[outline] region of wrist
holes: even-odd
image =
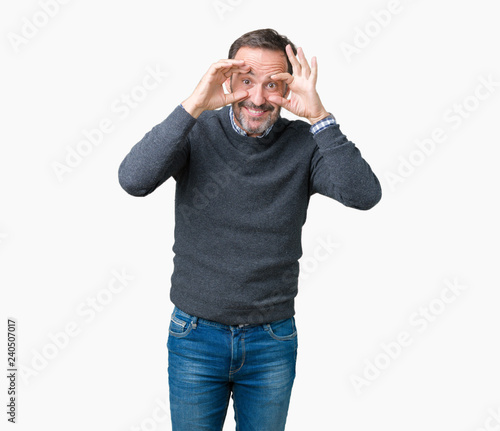
[[[325,110],[318,114],[307,118],[311,125],[313,125],[326,118],[332,115],[333,114],[331,114]]]
[[[204,110],[204,109],[200,108],[191,98],[189,98],[184,101],[181,104],[186,111],[187,112],[194,118],[198,118]]]

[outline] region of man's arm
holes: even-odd
[[[244,98],[248,95],[246,91],[225,94],[222,85],[225,80],[233,73],[240,72],[248,72],[249,68],[242,60],[222,60],[212,65],[203,77],[190,97],[179,106],[161,123],[148,132],[140,142],[136,144],[122,162],[119,168],[119,181],[122,188],[130,194],[136,196],[147,196],[170,177],[174,176],[184,168],[189,158],[189,145],[188,134],[195,124],[198,117],[203,111],[216,109]]]
[[[118,170],[120,184],[125,191],[134,196],[145,196],[149,194],[169,178],[176,175],[185,165],[189,157],[189,149],[188,134],[194,125],[196,121],[189,113],[179,106],[161,123],[156,126],[144,136],[142,140],[136,144],[122,162]]]
[[[381,187],[378,179],[353,143],[347,140],[334,120],[319,131],[315,130],[318,124],[332,115],[324,108],[316,89],[318,70],[316,57],[312,58],[310,67],[301,48],[297,50],[298,60],[288,44],[286,51],[293,68],[293,75],[286,73],[275,74],[272,79],[284,81],[290,88],[292,96],[288,99],[275,95],[269,97],[270,101],[283,107],[298,116],[306,118],[312,125],[311,130],[317,145],[311,162],[310,179],[311,183],[310,194],[319,193],[335,199],[347,206],[359,209],[368,209],[374,206],[381,198]]]
[[[378,179],[362,156],[358,148],[343,135],[337,123],[327,127],[313,136],[317,145],[312,158],[310,173],[310,194],[319,193],[337,200],[346,206],[362,210],[368,210],[380,201],[382,193],[380,183]]]

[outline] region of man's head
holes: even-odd
[[[235,118],[240,127],[247,132],[249,136],[258,136],[277,121],[281,110],[280,106],[270,103],[266,97],[274,93],[286,98],[290,90],[283,81],[273,81],[270,77],[275,74],[285,72],[292,73],[292,66],[287,56],[285,49],[289,43],[295,55],[297,51],[294,45],[284,36],[278,34],[274,29],[263,29],[246,33],[235,41],[230,48],[228,58],[233,59],[244,60],[246,64],[250,66],[250,71],[245,74],[235,74],[225,82],[232,92],[239,90],[246,90],[249,95],[246,99],[232,104]]]

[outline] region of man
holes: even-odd
[[[297,290],[302,228],[310,196],[318,192],[350,207],[365,210],[374,206],[382,197],[379,181],[356,147],[340,131],[334,117],[324,107],[316,90],[318,67],[314,56],[309,65],[301,48],[297,49],[287,38],[268,28],[247,33],[234,41],[228,57],[213,64],[190,96],[136,145],[124,159],[119,170],[120,185],[133,196],[146,196],[172,176],[176,182],[174,264],[170,297],[175,306],[170,323],[168,343],[171,417],[174,431],[222,430],[231,393],[239,431],[276,431],[284,429],[295,372],[297,337],[294,317],[294,300]],[[279,116],[281,107],[310,122],[290,121]]]

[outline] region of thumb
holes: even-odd
[[[276,104],[286,109],[288,109],[290,102],[290,100],[280,96],[276,95],[270,95],[269,97],[268,95],[268,100],[272,103]]]
[[[231,104],[235,102],[239,101],[247,97],[248,97],[248,92],[244,90],[237,90],[236,92],[227,94],[225,96],[226,100],[226,104]]]

